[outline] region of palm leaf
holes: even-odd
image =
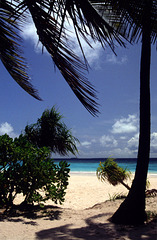
[[[142,39],[141,38],[141,37],[143,29],[143,25],[144,21],[147,21],[146,14],[148,9],[147,8],[147,1],[143,0],[137,0],[139,1],[133,0],[121,0],[117,1],[109,0],[111,1],[99,0],[101,1],[90,0],[91,3],[103,17],[104,18],[108,19],[109,22],[114,28],[120,34],[132,43],[137,42]],[[150,27],[151,31],[151,39],[152,43],[155,43],[157,38],[157,1],[150,1],[151,5],[151,23]]]
[[[98,111],[98,105],[96,101],[97,97],[94,89],[87,79],[85,75],[85,71],[88,71],[88,67],[87,63],[83,49],[81,45],[80,35],[89,45],[88,36],[91,36],[95,41],[97,40],[101,42],[103,47],[108,44],[114,52],[113,38],[119,42],[119,44],[123,44],[121,39],[114,30],[105,20],[101,18],[97,11],[92,7],[88,0],[66,0],[68,1],[58,0],[51,1],[47,0],[42,1],[40,0],[33,0],[35,1],[24,0],[19,6],[19,8],[24,8],[28,9],[31,14],[34,23],[36,27],[39,39],[43,45],[47,50],[51,56],[55,64],[77,97],[89,112],[93,115],[97,115]],[[70,47],[69,41],[69,37],[66,30],[64,26],[65,21],[71,19],[72,21],[77,38],[84,57],[84,62],[74,53]]]
[[[51,56],[54,63],[60,71],[63,76],[75,94],[88,111],[92,114],[95,115],[98,113],[96,100],[95,102],[96,95],[94,89],[87,80],[83,72],[87,70],[86,65],[82,62],[68,46],[67,37],[65,34],[60,32],[61,28],[61,23],[58,22],[36,3],[32,4],[32,2],[28,1],[27,6],[32,16],[34,24],[35,24],[40,41],[46,49]]]
[[[8,1],[4,1],[0,3],[0,54],[0,58],[5,67],[10,74],[17,83],[28,93],[34,97],[39,100],[41,100],[41,99],[38,95],[37,91],[34,88],[30,82],[30,80],[26,71],[27,71],[27,65],[24,58],[22,56],[22,52],[20,49],[21,45],[20,44],[21,39],[17,33],[18,29],[17,23],[14,22],[11,17],[12,14],[15,14],[13,9],[9,3]]]

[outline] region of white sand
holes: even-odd
[[[76,209],[83,209],[91,207],[98,203],[104,202],[104,201],[108,200],[117,194],[121,194],[127,195],[128,191],[124,186],[120,184],[116,186],[111,185],[107,182],[100,182],[95,174],[71,174],[70,176],[68,190],[67,188],[66,194],[65,201],[61,207]],[[149,174],[148,179],[150,183],[150,189],[157,188],[157,175],[150,175]],[[128,185],[131,186],[131,181],[127,181]],[[50,204],[50,201],[47,203]],[[133,179],[133,174],[132,177]]]
[[[145,239],[156,240],[157,235],[155,231],[156,224],[146,225],[139,228],[131,228],[123,226],[117,226],[109,222],[108,219],[116,210],[120,204],[121,200],[105,202],[107,200],[116,193],[122,193],[126,194],[128,192],[126,188],[121,185],[115,187],[107,183],[100,182],[94,174],[71,174],[69,185],[67,190],[66,199],[63,205],[57,207],[50,200],[46,203],[52,206],[43,212],[36,212],[33,216],[29,213],[21,213],[13,215],[12,217],[0,218],[0,240],[33,240],[37,239],[66,240],[73,240],[77,239],[86,240],[112,240],[116,239],[123,240],[133,240]],[[157,197],[147,199],[147,210],[157,211],[156,206]],[[149,175],[150,188],[157,188],[157,175]],[[23,200],[21,195],[16,199],[15,203],[19,203]]]

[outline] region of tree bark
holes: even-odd
[[[143,224],[146,219],[145,204],[145,196],[146,182],[149,162],[150,144],[150,70],[151,48],[151,23],[150,19],[151,15],[151,1],[146,0],[148,4],[147,3],[146,12],[145,19],[147,19],[143,22],[142,41],[141,59],[140,80],[140,127],[139,144],[135,177],[128,195],[127,197],[112,217],[111,221],[115,223],[130,224]]]

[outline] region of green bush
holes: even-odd
[[[14,172],[14,170],[12,170],[19,166],[17,166],[18,164],[18,160],[15,155],[17,155],[16,152],[14,144],[13,139],[9,137],[9,136],[5,134],[6,135],[0,136],[0,206],[7,205],[11,205],[16,195],[16,193],[14,193],[14,183],[16,180]]]
[[[50,158],[51,152],[49,148],[45,147],[39,148],[32,144],[22,135],[14,140],[5,134],[6,135],[0,136],[0,205],[9,207],[13,205],[13,201],[18,193],[23,193],[25,198],[23,203],[26,204],[30,203],[32,204],[35,202],[40,203],[50,199],[56,203],[58,202],[61,203],[64,201],[65,191],[68,185],[69,171],[70,171],[69,166],[66,162],[60,162],[59,165],[54,164],[53,160]],[[44,195],[41,194],[40,190],[44,190]]]

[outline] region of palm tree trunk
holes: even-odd
[[[141,62],[140,79],[140,126],[139,145],[135,177],[128,195],[127,197],[112,217],[111,221],[116,223],[133,224],[139,224],[143,223],[146,219],[145,204],[145,196],[146,182],[148,169],[150,148],[150,70],[151,48],[151,34],[150,17],[150,13],[149,9],[151,9],[150,2],[152,1],[148,1],[147,11],[147,15],[146,20],[143,24],[142,41]]]
[[[131,189],[127,184],[122,181],[120,181],[121,184],[129,190]]]

